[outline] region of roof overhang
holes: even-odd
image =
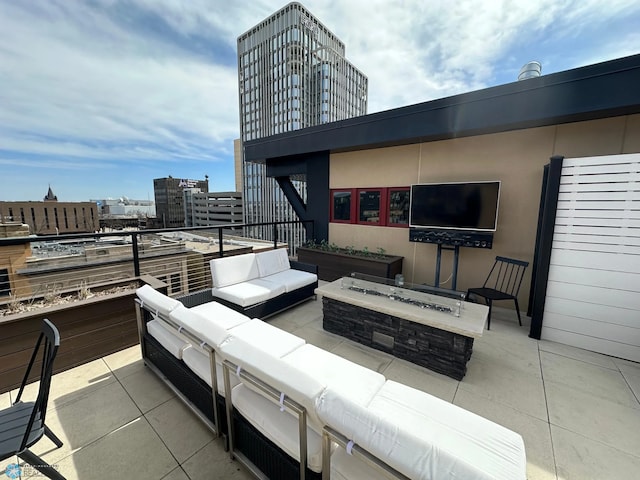
[[[627,57],[575,69],[408,106],[321,125],[245,142],[245,161],[259,163],[300,155],[323,151],[339,152],[434,141],[502,132],[640,113],[640,55]]]

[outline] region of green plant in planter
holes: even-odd
[[[354,272],[358,272],[381,277],[392,278],[397,274],[402,272],[403,256],[388,255],[382,247],[371,251],[367,246],[357,250],[352,244],[344,247],[339,247],[334,243],[330,243],[326,241],[317,242],[312,240],[305,243],[298,251],[298,259],[302,262],[318,264],[318,275],[321,280],[334,281],[340,277],[347,276]]]
[[[384,258],[388,256],[385,249],[380,247],[376,249],[375,253],[369,250],[369,249],[366,245],[361,249],[357,249],[352,245],[348,245],[344,247],[340,247],[334,243],[330,243],[326,240],[322,240],[319,244],[314,239],[306,241],[302,246],[307,248],[320,250],[322,251],[346,254],[352,256],[358,256],[368,258]]]

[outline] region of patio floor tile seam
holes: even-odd
[[[56,411],[60,408],[63,408],[89,395],[91,395],[105,388],[107,388],[117,383],[114,375],[113,380],[103,381],[91,387],[90,391],[81,393],[77,393],[80,389],[75,388],[71,391],[67,392],[59,397],[55,398],[49,397],[47,407],[47,415],[52,411]],[[52,385],[55,381],[55,375],[52,379]],[[63,399],[64,397],[64,401],[60,401]]]
[[[121,379],[114,374],[114,377],[120,385],[135,406],[140,415],[136,418],[138,419],[143,418],[147,423],[153,432],[164,446],[167,450],[178,466],[182,466],[180,462],[176,457],[171,450],[169,446],[165,441],[160,433],[154,428],[153,424],[147,416],[147,414],[151,413],[157,408],[161,407],[174,398],[174,396],[157,405],[145,413],[141,409],[133,397],[122,382],[125,377]],[[121,426],[114,429],[113,432],[119,428],[123,428]],[[111,369],[109,370],[113,373]]]
[[[158,408],[175,399],[175,396],[158,405],[145,413],[141,413],[141,415],[149,425],[151,429],[161,442],[167,450],[178,466],[182,466],[187,460],[193,456],[193,455],[190,456],[181,463],[173,452],[171,448],[164,439],[158,430],[154,426],[152,421],[146,416]],[[200,448],[196,453],[201,450]]]
[[[211,444],[217,442],[222,442],[224,441],[222,437],[217,437],[212,439],[200,448],[196,450],[193,454],[186,458],[179,466],[184,472],[188,478],[191,478],[186,469],[181,466],[186,464],[193,458],[208,447]],[[229,451],[225,451],[225,455],[229,455]],[[239,462],[238,465],[242,465]],[[235,461],[235,459],[232,460]]]
[[[540,345],[538,341],[538,363],[540,371],[540,375],[542,380],[542,387],[544,396],[546,415],[546,423],[550,425],[550,418],[549,405],[545,379],[544,376],[544,371],[542,365],[541,351],[539,347]],[[555,454],[554,459],[555,461]]]
[[[183,465],[178,465],[178,466],[165,475],[161,480],[164,480],[173,476],[176,471],[179,470],[183,473],[188,480],[191,480],[191,478],[186,471],[182,466]]]
[[[554,439],[552,434],[550,416],[549,409],[548,398],[546,390],[546,386],[542,364],[541,351],[540,346],[540,342],[537,342],[538,360],[539,363],[540,373],[542,380],[542,385],[544,396],[547,419],[545,423],[549,433],[549,437],[551,445],[551,451],[553,460],[554,472],[555,476],[557,480],[561,480],[558,474],[558,465],[556,453],[556,449],[554,443]]]
[[[605,447],[610,449],[615,450],[623,455],[635,458],[640,459],[640,452],[637,454],[632,453],[629,451],[623,450],[610,443],[604,442],[598,438],[585,435],[581,433],[566,427],[551,422],[550,427],[553,426],[553,427],[583,438],[589,441],[594,442]],[[553,448],[553,432],[551,435],[552,446]],[[555,452],[554,454],[554,461],[555,459]],[[557,461],[556,466],[557,468]]]
[[[121,387],[132,402],[134,404],[140,415],[140,416],[144,416],[144,412],[142,411],[133,397],[126,387],[122,382],[122,379],[117,376],[114,372],[108,365],[106,361],[105,362],[105,363],[109,369],[109,370],[112,374],[115,380]]]
[[[57,465],[79,453],[81,451],[101,441],[120,429],[132,423],[141,420],[142,415],[127,421],[121,425],[117,426],[100,436],[90,441],[83,445],[73,449],[70,449],[68,453],[61,457],[55,460],[55,464]],[[45,461],[48,453],[56,452],[57,448],[51,441],[52,448],[43,454],[40,454]],[[24,460],[19,459],[21,463]],[[143,419],[149,423],[147,419]]]
[[[627,386],[630,390],[635,399],[638,404],[636,408],[640,408],[640,399],[631,385],[625,373],[620,370],[620,372]]]

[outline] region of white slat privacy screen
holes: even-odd
[[[635,361],[640,361],[640,154],[564,159],[561,180],[541,338]]]

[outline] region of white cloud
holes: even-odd
[[[103,142],[157,144],[159,150],[168,147],[177,156],[192,155],[188,145],[199,145],[200,155],[204,149],[219,149],[219,144],[238,135],[236,68],[204,62],[183,51],[168,47],[167,51],[150,55],[149,40],[85,8],[75,12],[72,18],[61,18],[62,12],[51,4],[46,16],[36,17],[17,8],[10,12],[14,20],[0,28],[0,44],[5,45],[1,70],[6,90],[10,90],[0,112],[0,118],[8,138],[3,139],[3,148],[33,146],[33,153],[42,153],[38,146],[42,143],[25,138],[24,133],[47,139],[52,146],[50,152],[62,154],[65,145],[88,144],[93,148],[73,148],[69,154],[103,157],[114,152],[100,150]],[[140,150],[129,154],[144,158],[148,152]]]
[[[303,2],[306,6],[343,40],[347,48],[347,58],[369,77],[370,112],[402,106],[495,85],[497,78],[503,78],[506,71],[509,75],[506,81],[515,81],[520,67],[533,58],[516,56],[518,51],[545,54],[543,42],[557,41],[551,47],[562,51],[562,40],[580,37],[588,38],[591,30],[608,22],[612,18],[634,13],[638,18],[640,5],[628,0],[612,0],[608,2],[579,0],[559,2],[555,0],[521,1],[468,0],[460,2],[408,0],[393,2],[382,0],[334,0],[330,2]],[[630,38],[620,39],[621,32],[611,32],[610,38],[600,38],[601,50],[608,52],[608,59],[622,56],[629,51]],[[589,64],[589,60],[581,53],[576,63],[559,70]],[[570,56],[572,52],[551,51]],[[628,45],[620,49],[620,43]]]
[[[24,167],[47,167],[71,170],[131,161],[144,166],[194,163],[198,172],[200,163],[224,164],[233,178],[233,139],[238,136],[238,105],[235,57],[237,37],[286,4],[281,0],[239,2],[216,0],[119,0],[15,2],[0,0],[0,160],[7,168],[20,161]],[[346,44],[347,58],[369,78],[369,112],[394,108],[515,80],[519,69],[527,60],[542,60],[544,74],[636,53],[639,40],[640,5],[634,0],[575,0],[560,2],[553,0],[463,0],[456,2],[441,0],[309,0],[302,3]],[[621,27],[614,30],[603,27],[614,20]]]

